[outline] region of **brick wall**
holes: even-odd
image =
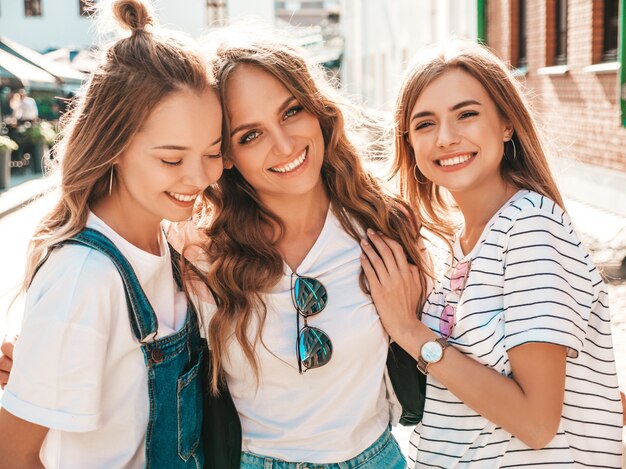
[[[602,62],[602,0],[570,0],[568,6],[568,19],[567,72],[562,74],[541,74],[551,70],[544,68],[554,65],[554,10],[555,0],[526,0],[527,34],[527,73],[521,77],[552,152],[564,157],[626,172],[626,128],[622,128],[618,96],[619,80],[618,71],[593,72],[584,68]],[[517,0],[488,0],[487,5],[487,42],[500,57],[514,65],[518,64],[517,51]]]

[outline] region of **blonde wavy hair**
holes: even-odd
[[[415,208],[424,227],[448,241],[452,238],[456,227],[450,219],[450,198],[442,187],[435,185],[424,176],[416,165],[414,152],[408,140],[411,112],[418,98],[426,87],[449,70],[460,69],[479,81],[494,102],[502,118],[511,122],[514,132],[512,139],[513,144],[505,146],[505,157],[501,160],[500,169],[503,179],[517,188],[531,190],[548,197],[563,207],[562,198],[550,170],[537,124],[524,97],[519,84],[503,62],[487,48],[469,40],[456,39],[442,46],[434,46],[423,51],[406,73],[400,89],[395,108],[395,158],[391,174],[397,176],[401,195]]]
[[[344,116],[346,109],[319,69],[306,58],[304,52],[284,42],[264,37],[254,38],[254,34],[238,34],[236,38],[221,44],[211,41],[216,47],[212,59],[212,69],[220,91],[222,106],[232,73],[241,65],[258,67],[276,77],[306,110],[319,119],[325,143],[325,156],[321,171],[323,183],[331,201],[331,207],[345,231],[358,241],[366,228],[378,230],[402,244],[408,257],[420,270],[423,289],[421,300],[425,300],[427,280],[431,272],[430,263],[419,247],[419,224],[407,205],[385,191],[377,179],[365,170],[359,152],[349,139]],[[274,240],[279,239],[284,227],[281,219],[264,205],[253,187],[234,169],[225,172],[215,188],[208,189],[206,194],[213,206],[212,218],[204,230],[208,241],[204,247],[210,266],[205,279],[215,298],[217,310],[209,326],[209,340],[212,350],[211,390],[217,394],[219,381],[223,378],[221,362],[225,354],[227,341],[233,333],[258,378],[259,371],[254,349],[260,339],[267,309],[261,296],[277,284],[283,271],[283,261]],[[222,148],[225,158],[229,157],[230,126],[228,120],[228,110],[224,109]],[[261,325],[252,341],[246,335],[256,310]],[[365,289],[364,277],[361,271],[361,286]]]
[[[40,264],[52,247],[81,231],[87,222],[89,205],[108,194],[110,171],[117,158],[123,153],[154,107],[168,94],[182,90],[203,91],[212,85],[205,60],[195,46],[181,37],[174,37],[154,27],[156,23],[149,4],[141,0],[114,0],[105,4],[111,11],[120,28],[129,31],[129,35],[113,43],[106,51],[105,58],[86,83],[84,94],[78,98],[63,124],[63,137],[55,149],[56,163],[60,172],[60,193],[58,201],[39,223],[28,248],[27,265],[22,291],[28,288]],[[99,16],[110,12],[98,11]]]

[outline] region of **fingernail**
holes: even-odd
[[[376,235],[376,232],[375,234],[374,230],[368,228],[367,230],[367,234],[370,235]]]
[[[369,245],[368,241],[364,239],[361,241],[362,245],[366,246]]]
[[[383,233],[379,231],[376,233],[380,236],[383,236]]]

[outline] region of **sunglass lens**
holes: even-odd
[[[441,336],[445,339],[447,339],[450,337],[454,323],[454,308],[450,305],[446,305],[443,310],[440,317],[440,323],[439,327]]]
[[[327,293],[325,287],[316,279],[308,277],[296,277],[294,284],[294,301],[301,314],[306,317],[314,315],[323,310],[327,302]]]
[[[467,277],[469,268],[469,264],[466,260],[462,262],[459,262],[457,266],[453,270],[450,278],[451,290],[454,291],[462,290]]]
[[[328,336],[322,330],[312,327],[304,327],[300,333],[298,339],[298,343],[299,353],[302,365],[307,369],[311,369],[320,367],[328,363],[332,355],[332,344]]]

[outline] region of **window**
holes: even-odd
[[[207,0],[206,6],[207,8],[207,20],[209,26],[216,26],[223,25],[227,18],[226,1],[224,0],[218,1],[220,0]]]
[[[95,0],[79,0],[79,12],[80,16],[92,16],[94,12],[93,8],[95,4]]]
[[[604,0],[603,5],[603,38],[602,59],[607,62],[616,61],[618,52],[618,18],[619,0]]]
[[[555,5],[555,46],[554,65],[563,65],[567,63],[567,33],[568,11],[568,4],[567,0],[556,0]]]
[[[41,0],[24,0],[24,6],[25,16],[30,17],[38,17],[42,16]]]
[[[526,54],[526,4],[525,0],[511,0],[509,14],[510,14],[511,28],[510,53],[511,55],[511,65],[517,68],[525,68],[528,64]]]
[[[519,52],[519,67],[526,67],[528,64],[528,59],[526,56],[526,0],[519,0],[518,16],[519,20],[519,40],[518,44]]]

